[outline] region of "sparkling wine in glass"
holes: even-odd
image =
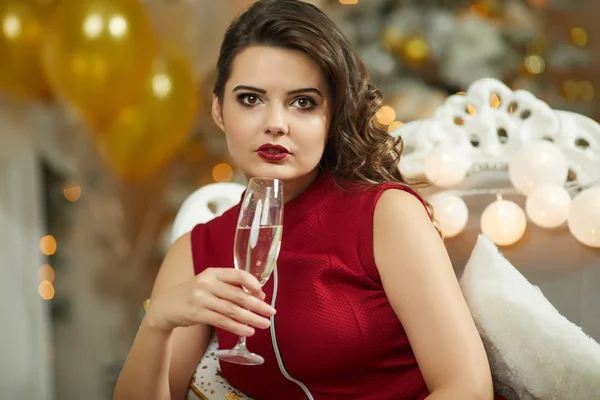
[[[241,207],[236,232],[234,246],[234,264],[236,268],[245,270],[257,278],[261,285],[265,284],[268,280],[275,267],[281,244],[283,209],[283,185],[280,180],[268,178],[252,178],[249,182]],[[263,357],[248,350],[246,346],[246,337],[241,336],[233,349],[219,350],[215,355],[222,361],[245,365],[259,365],[265,362]]]

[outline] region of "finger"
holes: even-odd
[[[269,318],[276,313],[275,309],[262,300],[247,293],[239,288],[223,282],[218,282],[212,286],[212,293],[217,297],[235,304],[245,309]]]
[[[207,321],[208,324],[214,327],[222,329],[227,331],[235,335],[242,336],[252,336],[255,334],[255,330],[251,327],[234,320],[225,316],[214,311],[209,310],[205,310],[204,313],[205,314],[203,319]]]
[[[237,269],[231,268],[220,268],[217,272],[217,278],[223,282],[232,284],[241,285],[244,287],[254,295],[257,296],[262,292],[262,287],[256,277],[245,271]]]
[[[270,320],[243,308],[229,301],[215,297],[212,297],[204,303],[204,307],[239,323],[249,325],[256,328],[265,329],[270,326]]]

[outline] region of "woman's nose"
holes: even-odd
[[[267,118],[264,130],[266,134],[277,135],[284,135],[288,134],[289,128],[286,121],[285,115],[285,111],[279,107],[272,107]]]

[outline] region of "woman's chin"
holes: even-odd
[[[288,165],[277,164],[273,163],[274,164],[269,164],[257,166],[252,166],[254,167],[247,170],[246,175],[247,178],[258,177],[276,179],[283,181],[295,180],[302,177],[308,175],[303,171],[299,171],[299,170]]]

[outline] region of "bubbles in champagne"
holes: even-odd
[[[275,267],[281,244],[282,226],[255,226],[253,222],[252,227],[239,227],[236,232],[234,258],[236,268],[245,270],[257,278],[262,286],[266,283]]]

